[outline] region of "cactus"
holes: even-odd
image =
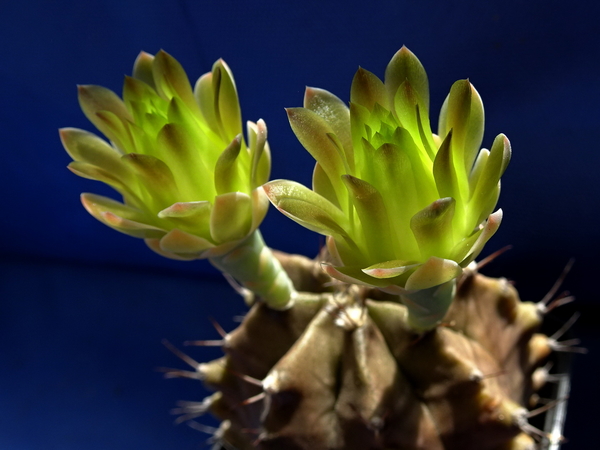
[[[223,337],[224,357],[208,363],[189,362],[195,371],[171,370],[166,376],[197,379],[217,392],[200,403],[184,403],[178,411],[186,421],[208,411],[223,420],[218,436],[239,450],[256,449],[531,449],[534,445],[527,422],[529,398],[540,385],[540,367],[551,350],[552,342],[537,331],[542,317],[537,304],[521,301],[514,287],[504,279],[494,279],[483,276],[472,266],[462,275],[444,325],[420,335],[409,327],[407,308],[389,295],[364,287],[340,285],[331,293],[325,286],[331,283],[315,272],[314,261],[304,260],[301,272],[296,265],[300,257],[281,255],[283,266],[291,272],[299,290],[305,284],[325,289],[312,299],[298,302],[287,311],[275,311],[258,301],[238,328]]]
[[[83,206],[100,221],[117,230],[145,240],[150,249],[173,259],[207,259],[225,274],[250,307],[240,326],[217,341],[197,341],[198,345],[216,344],[223,347],[224,357],[201,364],[167,343],[193,370],[169,369],[165,375],[200,380],[215,393],[200,402],[180,402],[178,422],[194,420],[208,411],[223,421],[214,438],[226,448],[296,450],[451,450],[522,450],[535,448],[535,429],[528,422],[530,401],[548,378],[544,361],[561,343],[538,332],[548,303],[522,302],[509,281],[482,276],[475,259],[500,225],[502,210],[494,212],[500,191],[500,179],[511,157],[509,139],[499,134],[490,150],[480,149],[484,118],[482,99],[467,79],[455,82],[442,108],[437,135],[429,124],[429,92],[427,74],[418,59],[404,46],[390,61],[383,81],[361,68],[352,83],[350,108],[327,90],[307,88],[303,108],[288,109],[291,128],[316,161],[312,190],[289,180],[269,181],[270,155],[264,122],[248,123],[248,146],[241,135],[241,114],[232,73],[221,59],[192,87],[178,62],[163,51],[154,57],[142,52],[134,65],[134,76],[126,79],[123,99],[99,86],[80,86],[80,103],[87,117],[110,139],[110,144],[90,133],[74,129],[61,129],[63,144],[75,161],[69,167],[76,174],[108,183],[123,196],[123,203],[91,194],[82,194]],[[327,237],[327,246],[316,259],[269,250],[258,230],[269,202],[298,223]]]

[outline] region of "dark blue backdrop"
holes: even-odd
[[[138,241],[110,230],[88,215],[79,204],[79,192],[110,193],[103,185],[73,176],[65,167],[70,161],[58,141],[57,129],[66,125],[93,130],[77,106],[75,84],[101,84],[118,92],[138,52],[165,49],[182,62],[192,80],[209,70],[216,58],[223,57],[234,71],[245,120],[266,119],[273,156],[273,178],[292,178],[309,185],[313,162],[291,133],[283,107],[301,105],[305,85],[326,88],[348,101],[351,78],[359,65],[381,75],[392,54],[404,44],[418,55],[429,74],[433,110],[438,111],[453,81],[468,76],[483,97],[486,110],[486,147],[497,133],[505,132],[513,144],[513,160],[504,178],[500,205],[506,214],[501,229],[485,249],[487,254],[509,243],[515,247],[487,270],[514,279],[526,300],[540,300],[570,257],[578,261],[565,286],[578,296],[578,309],[585,313],[576,331],[593,351],[599,339],[593,322],[599,309],[596,295],[599,243],[597,231],[600,157],[596,143],[600,117],[600,35],[597,25],[600,9],[599,2],[534,0],[452,1],[373,0],[353,3],[337,1],[131,0],[42,1],[24,0],[0,5],[0,78],[2,85],[0,176],[3,212],[0,216],[0,382],[0,449],[132,449],[195,449],[204,437],[184,426],[173,428],[166,412],[176,399],[200,400],[205,393],[190,381],[162,381],[153,367],[180,363],[159,344],[162,337],[174,342],[215,336],[206,316],[217,317],[228,330],[235,326],[230,317],[244,311],[242,303],[205,262],[181,263],[159,258]],[[576,360],[567,434],[575,449],[592,448],[593,431],[581,423],[598,405],[598,388],[591,375],[599,367],[593,354]],[[277,249],[314,255],[321,239],[272,211],[262,228],[268,243]],[[198,360],[216,356],[208,351],[197,351]]]

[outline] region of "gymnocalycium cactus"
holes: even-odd
[[[547,370],[541,364],[558,343],[538,332],[546,305],[520,301],[516,291],[505,279],[491,279],[478,274],[475,259],[501,223],[501,210],[495,211],[502,176],[512,154],[506,137],[499,134],[489,150],[481,149],[484,116],[481,98],[467,79],[454,83],[442,108],[437,135],[432,133],[429,118],[428,78],[419,60],[403,47],[388,64],[384,81],[360,68],[352,84],[349,107],[328,91],[308,87],[302,108],[288,108],[289,121],[298,139],[316,159],[312,190],[290,180],[269,181],[270,157],[264,122],[248,123],[248,145],[241,136],[241,115],[232,73],[222,60],[192,88],[180,64],[165,52],[137,57],[132,78],[126,78],[123,99],[99,86],[80,86],[79,99],[86,116],[110,139],[109,143],[83,130],[61,129],[63,144],[75,161],[69,167],[75,174],[105,182],[122,194],[123,203],[91,194],[82,194],[83,205],[94,217],[117,230],[144,239],[151,249],[167,257],[185,259],[206,258],[244,286],[240,288],[251,308],[239,327],[219,341],[226,355],[210,363],[198,363],[169,345],[193,370],[169,370],[166,376],[198,379],[217,392],[200,402],[181,402],[179,420],[192,420],[209,411],[224,421],[214,437],[227,448],[294,450],[470,450],[523,450],[535,448],[527,413],[533,394],[546,382]],[[315,260],[268,250],[258,229],[268,206],[268,198],[279,210],[303,226],[327,236],[327,247]]]

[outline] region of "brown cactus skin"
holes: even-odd
[[[212,413],[223,421],[217,437],[237,449],[293,450],[532,450],[536,442],[522,430],[527,428],[526,407],[535,391],[545,382],[537,371],[552,350],[548,338],[538,332],[542,316],[535,304],[521,301],[516,290],[507,280],[488,278],[471,269],[466,270],[459,283],[453,304],[442,325],[423,335],[417,335],[407,327],[407,312],[405,307],[384,294],[365,288],[334,283],[323,274],[315,261],[301,256],[276,253],[298,290],[313,292],[299,298],[291,309],[275,312],[259,301],[253,305],[240,326],[225,337],[222,358],[198,366],[196,375],[211,389],[217,391],[208,402]]]

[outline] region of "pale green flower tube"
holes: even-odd
[[[263,298],[269,300],[269,306],[278,309],[283,309],[291,306],[296,295],[287,274],[282,268],[278,260],[274,258],[272,252],[265,244],[260,231],[257,230],[249,236],[245,242],[224,255],[211,257],[210,261],[214,266],[238,280],[244,280],[244,287]]]

